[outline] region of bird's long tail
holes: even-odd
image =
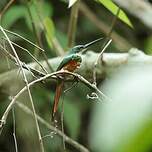
[[[62,82],[58,82],[55,93],[54,101],[53,105],[52,114],[52,119],[54,119],[55,114],[57,111],[59,100],[63,89],[64,83],[64,81],[60,81]]]

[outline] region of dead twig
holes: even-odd
[[[45,76],[45,74],[38,70],[34,69],[28,65],[27,65],[24,63],[20,61],[21,64],[23,68],[27,70],[32,73],[33,76],[34,74],[34,77],[39,76],[40,77]],[[16,56],[15,58],[10,52],[8,52],[1,44],[0,47],[1,48],[3,52],[1,52],[5,55],[17,65],[18,65],[17,62]]]
[[[27,8],[28,11],[29,15],[29,16],[31,20],[33,31],[36,38],[36,42],[42,49],[43,47],[41,40],[40,35],[40,34],[37,29],[36,26],[36,24],[33,18],[30,8],[29,2],[27,0],[27,6],[26,4]],[[42,55],[46,63],[49,68],[49,71],[50,69],[53,73],[53,69],[50,64],[49,65],[48,59],[44,51],[43,50]],[[39,55],[39,50],[35,49],[35,53],[34,53],[36,56],[37,59]]]
[[[134,16],[138,18],[146,25],[150,28],[152,29],[152,22],[151,18],[152,14],[152,6],[148,0],[123,0],[125,1],[121,0],[113,0],[115,3],[124,8],[130,13],[134,15]]]
[[[79,143],[72,139],[66,135],[61,131],[52,125],[50,124],[41,117],[38,115],[36,115],[37,118],[39,122],[49,129],[53,131],[54,132],[55,132],[60,136],[64,138],[65,142],[66,142],[74,147],[78,150],[82,152],[89,152],[89,150],[85,147]],[[31,116],[33,115],[33,112],[25,105],[24,104],[17,101],[16,104],[17,106],[23,110],[23,111]]]
[[[96,67],[98,63],[99,59],[101,59],[101,57],[103,54],[103,53],[110,44],[112,41],[112,39],[110,39],[104,47],[98,56],[94,64],[93,77],[93,83],[96,87]]]
[[[15,114],[14,107],[12,110],[13,124],[13,135],[15,146],[15,151],[18,152],[18,146],[16,136],[16,125]]]
[[[40,2],[41,4],[40,0],[39,2],[35,0],[33,2],[33,3],[37,12],[37,14],[39,18],[41,25],[43,28],[45,34],[47,34],[47,32],[46,28],[44,24],[44,17],[42,16],[43,12],[42,14],[40,7],[41,6]],[[57,36],[54,36],[51,41],[52,43],[53,48],[56,52],[57,55],[61,56],[65,54],[65,52],[61,45],[56,37]],[[53,68],[52,71],[53,73]]]
[[[77,26],[78,15],[79,7],[79,0],[72,6],[71,12],[69,24],[68,31],[68,47],[72,47],[74,43],[75,39],[76,30]]]
[[[42,64],[38,61],[36,57],[33,57],[35,56],[31,54],[29,50],[19,45],[14,42],[13,42],[10,40],[11,43],[22,50],[28,53],[31,57],[42,69],[45,73],[49,73],[47,71]],[[6,40],[5,37],[4,39]]]
[[[93,11],[89,9],[89,8],[85,3],[81,2],[80,5],[80,10],[83,14],[85,16],[100,30],[105,34],[108,35],[109,32],[111,27],[108,25],[107,25],[100,20]],[[114,30],[113,33],[112,32],[111,37],[115,43],[117,47],[121,49],[121,51],[124,51],[129,49],[130,47],[131,49],[131,44],[125,39],[117,33]]]
[[[103,54],[105,50],[110,44],[112,40],[113,39],[110,39],[112,33],[115,25],[120,12],[120,7],[119,7],[116,13],[116,14],[113,19],[110,30],[107,34],[107,36],[103,44],[103,48],[97,58],[94,64],[93,77],[93,82],[96,86],[96,67],[98,63],[99,59],[101,59]]]
[[[39,49],[40,50],[45,52],[45,50],[38,46],[34,44],[34,43],[27,39],[16,33],[3,28],[4,31],[10,34],[15,35],[15,36],[20,38],[27,42],[33,46]]]
[[[99,96],[100,97],[104,98],[108,100],[112,100],[109,98],[100,91],[96,86],[97,85],[92,84],[87,80],[80,75],[79,74],[66,71],[56,71],[58,72],[54,72],[46,75],[45,76],[31,82],[26,85],[28,85],[28,89],[29,88],[35,84],[42,81],[52,77],[53,78],[55,77],[53,76],[60,75],[70,75],[74,77],[80,81],[80,82],[84,84],[88,87],[94,91],[96,91]],[[11,101],[9,105],[7,107],[1,119],[0,130],[2,130],[6,122],[6,120],[10,111],[15,103],[16,103],[16,101],[21,94],[27,90],[27,86],[26,86],[20,90],[14,97]]]
[[[36,117],[36,113],[32,97],[30,89],[28,85],[28,82],[24,71],[22,67],[22,65],[18,56],[14,47],[13,46],[6,33],[0,25],[0,29],[6,38],[15,56],[18,64],[21,69],[22,73],[26,86],[29,96],[32,107],[33,113],[34,113],[34,117],[36,125],[36,127],[40,143],[40,147],[42,152],[44,152],[43,142],[41,140],[42,137],[41,136],[39,125]]]
[[[0,13],[0,22],[3,15],[13,3],[15,0],[10,0],[3,9]]]

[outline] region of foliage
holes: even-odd
[[[111,0],[97,0],[103,5],[110,11],[115,15],[116,15],[117,11],[119,8],[118,6],[114,4]],[[120,12],[118,16],[122,21],[131,27],[133,27],[133,26],[130,21],[129,19],[123,10],[120,10]]]
[[[121,8],[117,19],[114,23],[115,16],[118,12],[119,7],[110,0],[81,1],[77,0],[65,0],[55,1],[43,0],[39,1],[33,0],[25,1],[19,0],[12,2],[2,15],[1,13],[8,4],[7,0],[0,3],[3,6],[0,11],[0,17],[1,24],[4,28],[17,33],[45,50],[45,52],[41,51],[24,40],[12,34],[7,33],[11,41],[26,49],[39,61],[65,54],[68,49],[68,44],[71,40],[69,35],[75,35],[75,41],[72,43],[83,44],[103,36],[105,39],[99,44],[89,48],[100,53],[107,35],[112,36],[113,42],[107,50],[114,53],[126,50],[133,46],[143,50],[148,54],[152,54],[152,36],[148,28],[144,26],[141,22],[132,16]],[[118,82],[115,78],[114,74],[112,80],[106,79],[107,83],[104,88],[107,95],[117,99],[116,102],[107,104],[94,102],[91,102],[85,97],[91,92],[81,84],[72,89],[68,92],[62,95],[61,101],[64,100],[64,131],[68,136],[89,148],[94,152],[108,151],[113,152],[147,152],[152,148],[151,137],[152,133],[151,113],[151,97],[150,93],[151,89],[147,86],[151,84],[147,76],[152,75],[146,71],[142,70],[141,74],[138,70],[134,76],[130,71],[126,74],[119,72]],[[19,151],[39,151],[39,143],[36,131],[35,122],[32,117],[23,112],[18,106],[15,106],[16,137]],[[12,62],[2,53],[0,56],[0,79],[4,74],[4,79],[0,81],[0,116],[2,116],[11,99],[25,84],[18,81],[19,76],[16,72],[16,80],[11,80],[6,84],[1,83],[6,77],[7,73],[18,66]],[[54,97],[56,83],[52,83],[48,82],[39,83],[31,89],[33,100],[36,108],[36,112],[50,124],[51,113]],[[5,152],[14,151],[14,139],[12,135],[14,125],[11,112],[0,138],[0,150]],[[53,133],[53,139],[50,134],[51,130],[40,124],[41,136],[50,135],[44,138],[44,146],[46,151],[63,151],[62,139]],[[17,53],[21,61],[26,63],[35,62],[28,53],[14,45]],[[1,45],[12,54],[13,54],[8,42],[4,39],[4,35],[0,32]],[[26,91],[18,100],[31,108],[28,95]],[[59,114],[57,128],[61,130],[60,114],[63,110],[60,102],[58,113]],[[76,3],[80,3],[78,16],[72,15],[76,8]],[[74,147],[66,144],[67,151],[77,151]],[[97,85],[103,83],[103,78],[97,78]],[[70,29],[74,29],[74,25],[76,28],[76,33],[69,33]],[[137,83],[135,80],[144,74],[143,78]],[[68,88],[73,84],[67,83],[65,88]],[[108,35],[113,24],[112,29],[112,35]],[[50,73],[47,62],[45,60],[46,67]],[[86,75],[93,74],[86,71]],[[0,46],[1,52],[5,51]],[[136,99],[133,104],[131,99]],[[92,78],[88,81],[93,82]],[[39,70],[41,68],[34,67]],[[30,82],[32,78],[28,78]],[[71,22],[72,18],[75,21]],[[128,84],[134,85],[133,87]]]

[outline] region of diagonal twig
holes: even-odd
[[[44,24],[44,16],[41,15],[43,14],[40,8],[41,4],[40,5],[41,1],[40,3],[38,1],[34,0],[33,3],[37,12],[37,14],[39,18],[41,25],[43,28],[45,35],[47,35],[47,30],[45,25]],[[58,40],[56,36],[53,36],[52,41],[51,39],[53,49],[55,49],[57,55],[60,56],[64,55],[65,53],[65,52]],[[53,70],[52,71],[53,73]]]
[[[141,20],[142,22],[150,28],[152,29],[152,22],[151,18],[152,16],[152,6],[149,0],[149,3],[148,0],[123,0],[125,1],[121,0],[113,0],[115,3],[124,8],[130,13]]]
[[[71,12],[69,24],[68,31],[68,47],[72,47],[74,43],[75,39],[77,24],[78,15],[79,7],[79,1],[81,0],[78,0],[72,7]]]
[[[7,107],[2,117],[0,127],[0,132],[2,132],[2,130],[6,122],[6,120],[10,111],[16,102],[16,101],[20,95],[24,92],[29,88],[34,85],[34,84],[44,80],[50,77],[52,77],[59,74],[64,74],[65,76],[65,74],[74,76],[76,78],[90,88],[97,91],[98,95],[99,93],[101,97],[102,96],[105,98],[109,98],[103,94],[96,86],[90,83],[84,78],[78,74],[77,73],[73,73],[65,71],[59,71],[57,72],[53,72],[55,73],[48,74],[45,76],[33,81],[29,83],[16,94],[10,103]],[[59,135],[62,135],[67,143],[70,140],[66,137],[68,136],[63,136],[63,135],[63,133],[62,132],[58,132]],[[35,116],[37,119],[37,116],[35,112]],[[77,143],[73,143],[74,145],[76,144],[77,146]],[[84,151],[87,152],[87,150]]]
[[[4,14],[13,3],[15,0],[10,0],[3,9],[0,13],[0,22],[1,20],[1,19]]]
[[[36,24],[33,18],[32,13],[30,7],[30,5],[28,1],[26,1],[26,4],[30,19],[31,19],[31,22],[34,34],[36,38],[36,42],[42,49],[43,47],[42,43],[40,39],[42,39],[40,37],[40,33],[38,31],[36,27]],[[53,69],[49,63],[48,60],[47,56],[43,50],[42,55],[46,63],[49,68],[49,70],[53,71]],[[35,53],[34,53],[37,58],[38,58],[39,54],[39,50],[37,49],[35,49]]]
[[[38,115],[36,115],[37,118],[40,123],[41,123],[46,127],[51,130],[55,132],[60,136],[63,137],[66,142],[74,147],[78,150],[82,152],[89,152],[89,150],[85,147],[79,143],[72,139],[66,135],[61,131],[55,127],[50,124],[41,117]],[[19,108],[20,108],[26,113],[30,115],[33,115],[32,111],[25,105],[24,104],[17,101],[16,104]]]
[[[99,54],[94,64],[93,77],[93,84],[97,85],[96,84],[96,67],[98,63],[99,60],[103,54],[103,53],[110,44],[112,41],[112,39],[110,39],[105,45],[101,52]]]
[[[10,40],[11,43],[22,50],[28,53],[31,57],[42,69],[45,73],[48,73],[46,69],[44,67],[37,59],[38,58],[33,57],[35,56],[31,54],[29,50],[25,48]],[[7,39],[5,38],[4,38],[5,40]]]
[[[46,75],[42,72],[33,68],[28,65],[27,65],[24,63],[20,61],[21,64],[23,68],[29,71],[30,73],[31,71],[33,76],[34,74],[34,77],[37,76],[41,77]],[[1,52],[5,55],[17,65],[18,65],[17,62],[16,56],[15,58],[10,52],[8,52],[1,44],[0,47],[1,48],[3,52]]]
[[[83,14],[86,17],[101,31],[105,34],[107,35],[109,33],[110,27],[107,23],[107,25],[101,21],[91,9],[83,2],[79,3],[81,4],[80,6],[80,10]],[[121,51],[128,50],[130,47],[131,49],[131,44],[125,39],[117,33],[114,30],[111,36],[111,37],[119,49],[120,47],[121,49]]]
[[[37,118],[36,117],[36,113],[32,97],[30,89],[28,83],[24,70],[22,67],[22,65],[18,56],[14,47],[13,46],[6,33],[0,25],[0,29],[8,41],[8,43],[9,43],[12,50],[17,60],[19,66],[20,66],[22,73],[26,86],[29,96],[32,107],[33,113],[34,113],[34,117],[36,125],[36,127],[40,143],[40,147],[42,152],[44,152],[44,148],[43,143],[41,139],[42,139],[40,130]]]
[[[38,46],[33,43],[29,40],[14,32],[8,30],[4,28],[3,29],[4,31],[10,34],[15,35],[15,36],[20,38],[27,42],[33,46],[44,52],[45,52],[45,50]]]
[[[102,58],[102,56],[105,50],[110,44],[112,41],[112,39],[110,39],[112,33],[115,25],[120,12],[120,8],[119,6],[115,16],[114,16],[109,32],[107,34],[106,38],[103,44],[103,48],[97,58],[94,64],[93,77],[93,82],[96,86],[96,67],[100,58]]]
[[[18,152],[18,146],[16,136],[16,126],[15,113],[15,109],[13,107],[12,111],[13,123],[13,135],[15,146],[15,151]]]
[[[26,85],[28,85],[28,89],[29,88],[37,83],[52,77],[52,78],[57,75],[64,75],[62,74],[66,75],[65,74],[73,76],[79,80],[80,82],[84,84],[89,88],[95,91],[96,91],[99,96],[104,98],[108,100],[112,100],[111,99],[102,93],[96,86],[97,85],[92,84],[87,80],[80,75],[79,74],[66,71],[56,71],[58,72],[54,72],[46,75],[45,76],[31,82]],[[27,87],[26,86],[22,88],[14,97],[10,103],[7,107],[1,119],[0,130],[0,132],[3,128],[6,122],[6,120],[10,111],[15,103],[16,103],[16,101],[20,95],[27,90]]]

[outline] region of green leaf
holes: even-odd
[[[68,5],[69,8],[76,3],[77,0],[69,0],[69,7]]]
[[[145,47],[144,49],[147,54],[152,54],[152,36],[150,36],[150,38],[149,36],[147,40],[146,38],[145,44],[144,48]]]
[[[55,35],[55,27],[53,22],[50,18],[46,17],[44,20],[44,24],[46,31],[45,35],[47,42],[50,47],[51,49],[52,47],[52,42],[53,38]]]
[[[148,152],[151,147],[152,143],[152,121],[149,121],[145,122],[141,128],[142,129],[136,130],[139,132],[131,139],[130,140],[130,141],[125,143],[121,146],[119,148],[119,152],[123,152],[121,151],[126,152]],[[141,143],[143,144],[138,144]]]
[[[33,2],[30,2],[28,6],[32,16],[32,18],[36,26],[38,27],[42,26],[42,25],[41,21],[42,22],[40,18],[44,18],[52,15],[53,10],[51,6],[51,5],[46,2],[45,3],[43,2],[37,2],[31,1]],[[32,22],[28,12],[27,12],[25,16],[26,22],[29,28],[32,30],[32,27],[31,22]],[[40,6],[42,7],[39,7]]]
[[[4,15],[2,19],[2,25],[7,29],[8,29],[19,19],[24,17],[26,13],[26,11],[27,11],[25,6],[20,5],[18,6],[14,6],[10,7],[6,13]]]
[[[9,29],[17,20],[21,18],[25,18],[25,21],[29,28],[32,29],[31,21],[31,17],[30,19],[29,14],[27,10],[27,9],[28,8],[23,5],[19,5],[17,6],[11,6],[4,15],[2,19],[2,24],[5,28]],[[46,17],[52,15],[53,10],[50,4],[49,4],[45,2],[46,3],[41,3],[41,8],[40,12],[42,17]],[[36,9],[36,5],[35,7],[34,3],[30,3],[29,8],[31,12],[32,16],[33,19],[35,23],[38,23],[35,25],[39,26],[41,23],[40,19],[39,18],[38,11]]]
[[[111,12],[112,12],[115,16],[118,10],[120,8],[110,0],[96,0],[103,5],[105,7]],[[133,28],[133,26],[131,22],[123,10],[120,10],[120,12],[118,18],[128,25],[132,28]]]

